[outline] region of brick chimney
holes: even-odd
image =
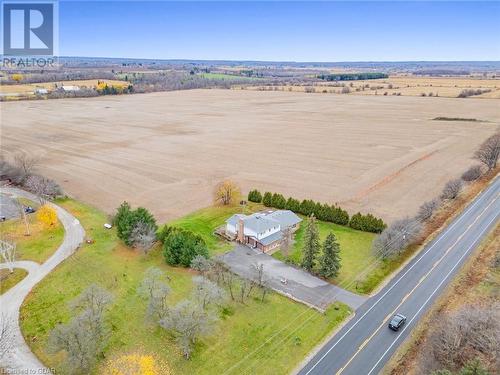
[[[238,231],[237,238],[238,242],[243,243],[244,243],[244,223],[243,219],[240,218],[238,221],[238,228],[237,233]]]

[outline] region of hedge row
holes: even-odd
[[[334,205],[324,204],[311,200],[307,200],[300,201],[291,197],[287,199],[281,194],[267,192],[263,195],[257,190],[251,190],[248,195],[248,200],[252,202],[262,203],[267,207],[272,207],[278,209],[287,209],[297,213],[309,216],[312,214],[320,220],[330,222],[341,225],[348,225],[354,229],[370,232],[380,233],[386,226],[382,219],[377,218],[370,214],[364,215],[357,213],[350,220],[348,212],[339,207]]]
[[[358,212],[358,213],[352,216],[349,225],[351,228],[367,232],[380,233],[386,228],[386,225],[382,219],[376,217],[371,214],[364,215]]]

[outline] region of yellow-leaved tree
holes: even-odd
[[[239,186],[234,182],[228,179],[220,182],[215,186],[214,193],[214,201],[216,204],[227,205],[234,203],[241,196],[241,192]]]
[[[105,367],[104,372],[105,375],[170,375],[171,373],[170,368],[166,365],[159,365],[155,360],[153,356],[133,353],[120,356],[109,360]]]
[[[50,207],[49,205],[45,204],[39,208],[36,214],[37,220],[42,223],[46,226],[56,226],[58,223],[57,218],[57,214],[54,208]]]
[[[24,79],[24,76],[22,74],[16,73],[11,75],[12,80],[16,81],[18,83]]]

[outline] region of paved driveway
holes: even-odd
[[[0,364],[0,368],[10,374],[51,374],[31,351],[23,338],[19,324],[19,311],[23,301],[34,286],[53,270],[57,265],[77,250],[84,238],[85,232],[79,221],[68,212],[55,204],[49,203],[56,210],[57,215],[65,230],[63,242],[51,257],[44,263],[40,265],[36,262],[24,261],[13,262],[14,268],[25,268],[29,273],[24,279],[0,296],[0,326],[5,324],[9,326],[12,348],[2,360]],[[36,200],[35,196],[27,192],[13,188],[2,188],[2,193],[26,198]],[[6,268],[6,264],[0,264],[0,268]]]
[[[6,219],[10,219],[19,216],[19,210],[16,204],[16,203],[15,199],[5,194],[0,194],[0,217],[5,217]]]
[[[248,279],[254,278],[256,273],[251,270],[252,264],[263,264],[264,273],[272,289],[293,299],[317,309],[323,311],[332,303],[337,300],[346,304],[355,310],[366,301],[366,297],[359,296],[322,280],[304,271],[286,264],[268,255],[241,245],[237,245],[234,250],[221,256],[221,258],[224,262],[232,271],[240,276]],[[281,279],[287,279],[287,284],[282,284]]]

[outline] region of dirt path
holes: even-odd
[[[13,348],[0,363],[0,368],[6,369],[8,373],[17,374],[23,373],[38,374],[45,374],[50,373],[30,350],[23,337],[19,324],[19,314],[22,303],[33,287],[52,271],[59,263],[75,252],[83,241],[85,233],[78,220],[68,212],[55,204],[50,204],[57,212],[58,217],[65,230],[65,234],[63,242],[52,256],[44,263],[40,265],[34,262],[23,261],[15,262],[13,267],[26,269],[29,273],[25,278],[0,297],[0,327],[4,320],[11,328]],[[35,201],[36,197],[31,194],[18,189],[10,188],[3,188],[2,193],[23,197]],[[0,268],[7,268],[6,264],[0,264]]]

